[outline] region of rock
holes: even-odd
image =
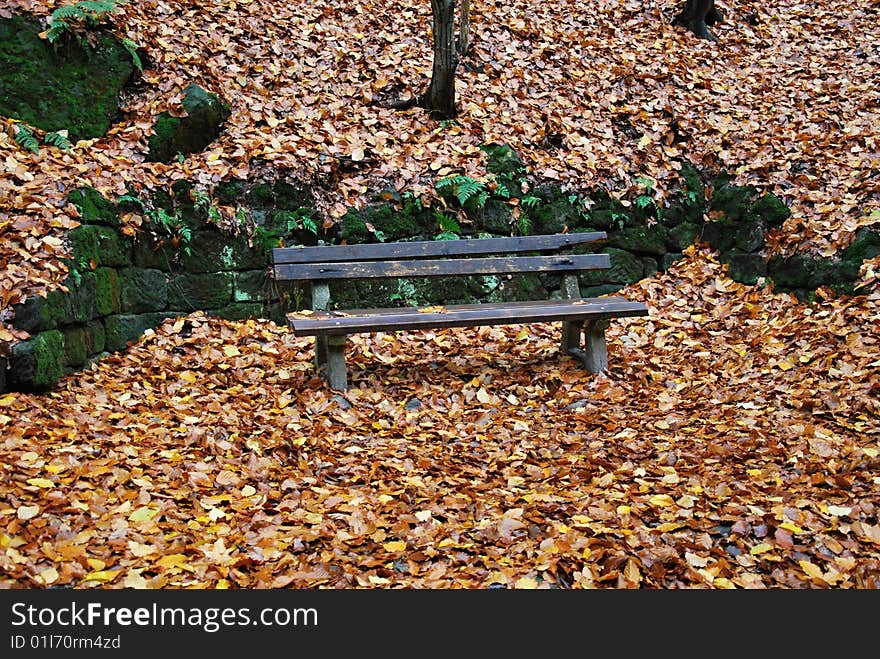
[[[117,207],[109,201],[99,192],[91,187],[81,187],[71,192],[68,196],[68,201],[78,208],[80,215],[79,221],[84,224],[96,224],[116,227],[120,225],[120,221]]]
[[[154,313],[133,315],[123,314],[108,316],[105,320],[106,335],[105,344],[105,350],[113,352],[124,349],[130,342],[137,342],[147,329],[158,327],[166,319],[177,315],[172,312]]]
[[[131,267],[119,271],[121,282],[121,313],[140,313],[155,312],[164,310],[168,301],[168,287],[165,273],[159,270]]]
[[[188,116],[182,117],[172,116],[167,112],[160,114],[154,126],[154,133],[149,139],[148,161],[169,162],[179,153],[184,155],[200,151],[217,138],[221,131],[223,125],[230,113],[230,108],[215,95],[206,91],[194,83],[185,88],[182,104]]]
[[[17,329],[25,331],[30,334],[34,334],[56,328],[56,323],[52,316],[49,304],[46,298],[39,296],[31,296],[23,303],[14,306],[14,315],[13,326]]]
[[[168,309],[187,312],[198,310],[216,309],[221,308],[232,302],[233,280],[232,273],[221,272],[221,273],[180,274],[170,280],[168,286]]]
[[[734,280],[744,284],[753,285],[757,283],[759,279],[766,276],[767,272],[767,263],[764,257],[759,254],[749,253],[734,253],[727,254],[725,260],[727,261],[729,269],[729,276]]]
[[[481,145],[480,149],[487,153],[487,170],[496,174],[523,174],[525,171],[525,165],[514,149],[507,145],[492,143]]]
[[[0,19],[0,107],[0,115],[22,120],[45,131],[67,130],[71,143],[104,135],[119,113],[118,95],[134,73],[132,57],[117,38],[97,30],[89,31],[96,42],[95,47],[82,47],[76,39],[63,37],[53,45],[38,36],[43,29],[35,20],[22,16]]]
[[[50,330],[36,335],[26,341],[16,344],[12,350],[10,362],[10,380],[13,388],[30,391],[45,391],[63,375],[64,369],[64,336],[60,330]]]

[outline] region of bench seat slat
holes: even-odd
[[[362,244],[273,249],[273,262],[277,265],[303,263],[349,261],[364,261],[384,259],[412,259],[438,257],[471,256],[528,252],[553,251],[601,241],[608,237],[605,231],[580,233],[492,238]]]
[[[579,255],[529,256],[425,260],[373,261],[275,265],[276,280],[315,280],[447,276],[454,275],[474,275],[507,274],[535,272],[572,272],[597,269],[606,269],[610,267],[610,257],[606,254],[585,254]]]
[[[297,336],[338,335],[369,332],[490,325],[500,325],[557,321],[596,321],[620,317],[645,316],[649,311],[644,304],[616,297],[575,299],[571,300],[540,300],[516,302],[452,305],[441,307],[408,307],[383,309],[349,310],[342,312],[317,312],[306,315],[295,312],[287,315],[289,325]]]

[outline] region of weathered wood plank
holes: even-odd
[[[525,252],[555,251],[605,240],[608,234],[600,232],[509,237],[464,239],[444,241],[422,241],[344,245],[273,249],[273,262],[278,265],[322,262],[363,261],[386,259],[412,259],[438,257],[471,256]]]
[[[283,264],[275,266],[275,275],[277,280],[310,280],[423,277],[458,275],[508,274],[538,272],[568,272],[610,268],[610,257],[606,254],[585,254],[578,255],[524,256],[429,260],[370,261],[300,264]]]
[[[577,321],[581,322],[605,320],[617,317],[646,316],[649,310],[644,304],[620,298],[586,298],[579,300],[563,300],[473,304],[417,308],[413,307],[369,310],[348,310],[344,312],[318,312],[311,314],[292,313],[287,316],[289,325],[297,336],[322,335],[338,335],[384,331],[489,325],[499,325],[558,321]]]

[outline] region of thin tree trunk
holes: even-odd
[[[433,21],[433,69],[430,84],[424,98],[425,107],[435,118],[450,119],[456,115],[455,82],[455,72],[458,62],[455,40],[455,23],[454,18],[455,0],[431,0]]]
[[[462,0],[460,10],[460,31],[458,45],[458,53],[463,56],[467,54],[468,49],[470,45],[470,0]]]
[[[713,23],[719,21],[719,15],[714,5],[714,0],[687,0],[683,8],[673,21],[673,24],[685,27],[698,37],[713,41],[717,41],[717,39],[709,30],[707,26],[707,19]]]

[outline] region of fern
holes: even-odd
[[[516,225],[518,230],[521,235],[528,235],[531,233],[533,225],[530,217],[526,214],[521,214],[516,221]]]
[[[53,11],[49,21],[49,26],[44,35],[52,44],[65,34],[74,31],[77,24],[93,27],[103,22],[117,7],[117,2],[113,0],[83,0],[75,4],[63,6]]]
[[[301,220],[304,228],[312,233],[316,235],[318,234],[318,228],[317,224],[313,218],[309,217],[303,217]]]
[[[473,199],[477,208],[482,208],[488,199],[489,194],[484,184],[470,177],[461,175],[455,175],[439,180],[435,186],[438,192],[444,192],[451,193],[458,199],[459,203],[463,206]]]
[[[529,195],[521,198],[521,203],[523,207],[531,209],[536,207],[541,204],[542,199],[536,196]]]
[[[137,52],[138,48],[137,44],[130,39],[124,38],[121,42],[123,46],[129,54],[136,69],[143,75],[143,64]]]
[[[39,153],[39,143],[30,128],[23,124],[18,124],[15,140],[19,145],[33,153]]]
[[[446,212],[435,211],[434,215],[439,225],[440,233],[435,238],[435,240],[454,240],[460,238],[461,228],[456,218],[453,214]]]
[[[45,143],[59,148],[65,150],[70,149],[72,145],[67,136],[65,131],[61,132],[57,131],[46,133],[44,140]]]

